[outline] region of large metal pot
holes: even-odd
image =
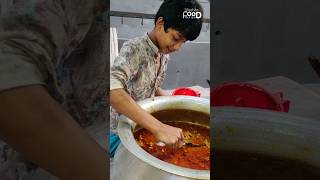
[[[133,135],[133,131],[136,127],[136,123],[127,118],[123,117],[119,123],[118,128],[118,132],[123,146],[120,146],[115,154],[112,172],[115,180],[179,180],[181,179],[185,180],[190,179],[210,179],[210,174],[209,170],[197,170],[181,167],[160,160],[143,150],[136,142]],[[205,113],[209,116],[210,110],[209,100],[197,97],[185,96],[164,96],[150,99],[139,102],[142,108],[151,113],[162,110],[173,109],[181,109],[192,110]],[[209,117],[206,123],[209,127],[210,122]]]
[[[295,116],[280,112],[254,109],[244,108],[218,107],[220,108],[214,108],[211,116],[211,120],[213,124],[213,131],[211,131],[211,138],[214,134],[214,146],[215,150],[230,150],[235,151],[250,152],[280,157],[287,158],[307,163],[316,167],[320,167],[320,120],[309,119]]]

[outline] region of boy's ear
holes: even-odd
[[[156,22],[155,27],[156,25],[156,29],[160,29],[164,26],[164,22],[163,17],[159,17]]]

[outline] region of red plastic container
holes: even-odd
[[[173,95],[180,95],[195,96],[200,97],[201,94],[197,91],[187,87],[182,87],[175,89],[172,94]]]
[[[210,97],[211,101],[210,102],[211,106],[230,106],[245,107],[265,109],[278,111],[285,112],[289,112],[290,100],[283,100],[283,92],[271,93],[261,87],[253,84],[247,83],[240,83],[236,82],[236,83],[230,82],[232,83],[223,83],[222,85],[215,87],[211,90]]]

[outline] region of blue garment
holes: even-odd
[[[115,152],[117,148],[121,142],[121,141],[118,135],[114,134],[115,133],[110,132],[110,142],[109,140],[110,144],[110,150],[109,154],[110,152],[110,157],[114,157]]]

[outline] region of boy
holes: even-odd
[[[167,67],[168,59],[168,54],[179,50],[184,43],[188,40],[192,41],[199,36],[202,26],[202,8],[196,0],[165,0],[160,7],[155,17],[155,28],[144,36],[130,40],[124,44],[120,51],[119,56],[115,59],[113,67],[111,68],[110,81],[110,103],[112,107],[110,110],[111,126],[111,132],[116,133],[117,124],[120,113],[128,117],[144,128],[152,132],[159,141],[177,148],[182,144],[182,130],[168,125],[164,124],[142,109],[136,102],[137,101],[156,96],[166,95],[160,87],[164,79]],[[186,17],[188,11],[194,11],[201,15],[194,18]],[[111,149],[115,149],[112,145],[112,141],[110,141]]]

